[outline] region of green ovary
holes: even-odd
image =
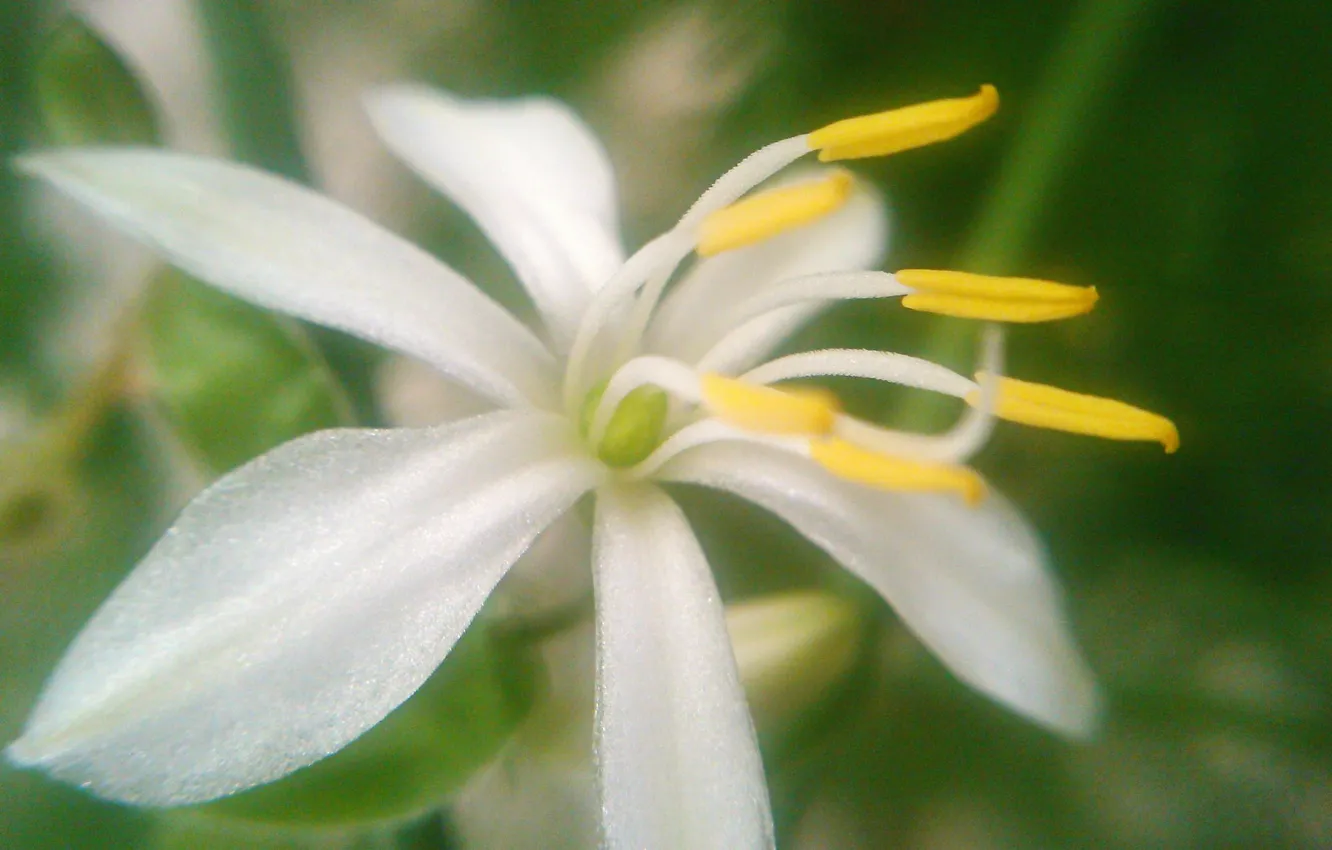
[[[656,386],[643,385],[630,392],[619,404],[609,421],[599,444],[593,447],[595,455],[609,466],[620,468],[632,466],[647,458],[660,444],[668,408],[668,396]],[[579,430],[584,439],[588,438],[593,418],[606,388],[606,383],[602,382],[588,393],[581,407],[579,419]]]

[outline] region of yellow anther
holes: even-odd
[[[819,150],[821,162],[887,155],[953,138],[989,118],[998,109],[999,99],[997,91],[992,85],[983,85],[977,94],[970,97],[940,100],[835,122],[808,135],[810,149]]]
[[[1167,418],[1115,400],[1080,394],[1044,385],[1026,382],[1010,378],[1001,378],[995,415],[1003,419],[1023,424],[1118,440],[1143,440],[1160,442],[1167,453],[1173,453],[1180,447],[1177,427]],[[966,399],[973,406],[978,404],[980,393],[973,392]],[[978,381],[984,376],[977,374]]]
[[[840,409],[836,397],[828,391],[810,388],[780,390],[765,386],[751,384],[713,374],[706,374],[701,377],[702,394],[707,408],[717,418],[736,427],[753,432],[780,435],[821,436],[831,431]]]
[[[953,271],[909,269],[895,273],[896,280],[915,291],[902,299],[902,305],[910,309],[963,318],[1008,322],[1041,322],[1067,318],[1090,312],[1099,297],[1094,287],[1081,287],[1028,278],[996,277]]]
[[[815,221],[839,209],[850,196],[853,183],[851,174],[837,169],[823,178],[763,191],[710,214],[702,224],[697,249],[699,255],[710,256],[766,240],[783,232]]]
[[[819,464],[837,477],[883,489],[916,492],[956,492],[970,505],[978,504],[986,494],[985,482],[976,472],[968,467],[903,459],[866,450],[844,440],[836,438],[824,441],[816,441],[811,444],[811,456]]]

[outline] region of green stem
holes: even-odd
[[[1039,82],[1015,138],[960,255],[957,268],[989,274],[1014,274],[1039,232],[1050,197],[1087,134],[1095,128],[1094,114],[1114,85],[1117,71],[1131,58],[1137,37],[1151,20],[1158,0],[1084,0],[1074,13]],[[939,318],[925,347],[926,357],[955,367],[967,363],[976,337],[975,324],[961,320]],[[902,412],[908,424],[917,426],[929,421],[934,399],[918,393]]]

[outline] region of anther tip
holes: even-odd
[[[817,150],[820,161],[825,162],[887,155],[951,139],[991,117],[999,109],[998,89],[986,83],[975,94],[964,97],[938,100],[867,115],[858,116],[829,124],[806,135],[805,142],[811,150]]]
[[[997,89],[994,85],[986,83],[981,86],[977,96],[977,101],[986,117],[993,115],[998,110],[1000,103],[1000,99]]]
[[[1180,439],[1177,427],[1170,421],[1166,419],[1159,439],[1166,454],[1173,454],[1177,452],[1180,446]]]

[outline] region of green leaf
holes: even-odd
[[[291,320],[274,315],[208,287],[175,270],[166,270],[154,281],[142,317],[152,391],[185,445],[213,472],[222,473],[290,439],[315,430],[346,424],[351,418],[345,393],[302,328]]]
[[[35,75],[37,102],[48,141],[59,146],[118,144],[157,145],[161,143],[160,122],[149,93],[125,60],[93,29],[79,17],[70,15],[49,37],[37,55]]]
[[[523,648],[493,637],[483,622],[474,624],[422,688],[378,725],[339,752],[282,780],[192,810],[201,814],[272,825],[323,827],[373,823],[409,818],[441,804],[444,797],[460,787],[495,755],[530,709],[535,693],[535,667]]]

